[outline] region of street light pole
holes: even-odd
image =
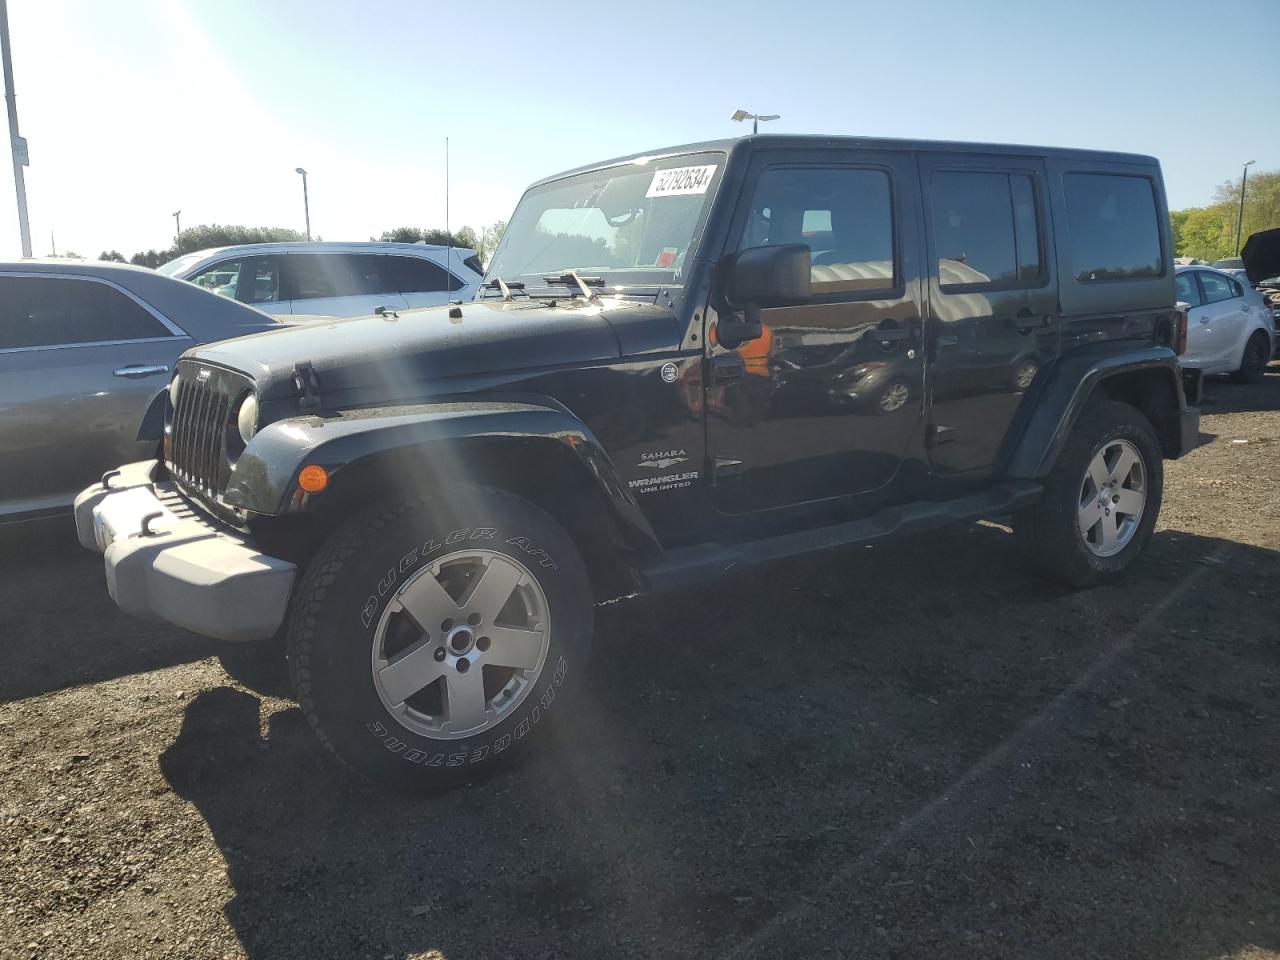
[[[740,109],[734,112],[729,119],[740,122],[750,118],[753,122],[753,135],[758,133],[758,123],[772,121],[780,118],[780,115],[756,115]]]
[[[23,168],[28,164],[26,142],[19,133],[13,78],[7,14],[7,0],[0,0],[0,57],[3,61],[3,71],[10,137],[22,253],[23,257],[30,258],[32,253]]]
[[[181,211],[179,210],[172,213],[175,220],[175,251],[179,254],[181,253],[180,246],[180,238],[181,234],[180,221],[180,217]]]
[[[307,171],[301,167],[297,167],[295,172],[301,175],[303,188],[304,200],[304,211],[306,227],[306,236],[308,241],[311,241],[311,235],[309,215],[309,203],[307,181]]]
[[[1235,248],[1235,252],[1238,257],[1240,250],[1240,244],[1245,196],[1245,189],[1247,182],[1247,169],[1256,161],[1252,160],[1244,164],[1242,172],[1242,179]]]

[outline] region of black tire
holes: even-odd
[[[1253,333],[1245,345],[1241,360],[1241,367],[1231,375],[1234,382],[1250,384],[1260,382],[1263,378],[1270,358],[1269,353],[1269,341],[1267,336],[1263,331],[1259,330]]]
[[[480,775],[525,752],[552,715],[559,715],[586,666],[593,628],[593,601],[587,574],[574,542],[555,520],[534,505],[505,491],[479,486],[461,486],[364,511],[337,530],[314,559],[297,591],[288,636],[289,668],[299,703],[322,744],[347,766],[369,776],[415,787],[435,787]],[[516,681],[525,692],[488,728],[451,739],[420,730],[402,721],[386,706],[374,678],[375,645],[401,614],[387,608],[419,576],[434,576],[428,569],[441,559],[474,549],[507,558],[528,575],[545,602],[549,623],[544,660]],[[493,675],[488,665],[479,668],[486,696]],[[431,635],[426,642],[444,648],[450,634]],[[444,685],[458,677],[442,675],[439,696],[445,696]],[[438,714],[447,716],[447,702],[441,699]],[[472,654],[481,649],[481,639],[473,639]],[[405,696],[398,709],[407,710],[411,698]]]
[[[1163,462],[1159,442],[1150,423],[1140,411],[1128,404],[1112,401],[1091,401],[1080,415],[1046,482],[1042,499],[1015,517],[1015,532],[1023,548],[1042,575],[1072,587],[1084,587],[1120,574],[1140,555],[1158,518],[1163,492]],[[1090,547],[1079,528],[1078,514],[1087,471],[1097,452],[1117,440],[1128,440],[1141,455],[1146,500],[1130,539],[1115,555],[1099,556]]]

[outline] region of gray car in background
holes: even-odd
[[[31,260],[0,264],[0,523],[68,511],[76,492],[108,470],[123,463],[155,455],[162,433],[165,397],[174,363],[180,354],[194,345],[279,328],[281,324],[258,310],[144,268],[87,261]]]

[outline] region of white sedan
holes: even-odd
[[[1176,268],[1176,297],[1190,307],[1186,350],[1181,359],[1182,366],[1200,369],[1205,375],[1229,373],[1242,382],[1255,382],[1263,376],[1276,344],[1276,332],[1270,310],[1257,292],[1223,271],[1201,266],[1185,266]]]

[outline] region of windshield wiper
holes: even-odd
[[[514,281],[509,284],[503,281],[501,277],[495,275],[493,279],[483,285],[487,289],[497,289],[501,291],[503,301],[509,301],[514,300],[510,291],[515,290],[523,292],[525,288],[525,283],[521,281]]]
[[[599,277],[582,277],[575,271],[569,271],[556,276],[543,277],[544,282],[550,285],[558,285],[577,286],[581,296],[597,306],[601,303],[597,294],[589,288],[593,286],[604,286],[604,280]]]

